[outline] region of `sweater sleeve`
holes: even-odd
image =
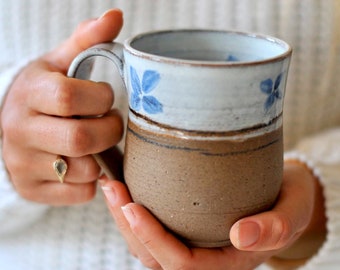
[[[323,187],[324,192],[327,223],[327,235],[326,240],[316,255],[309,260],[300,270],[325,269],[334,269],[340,265],[340,244],[339,246],[340,239],[340,128],[329,130],[312,137],[307,138],[301,141],[296,147],[294,151],[296,156],[302,156],[309,162],[309,166],[314,168],[318,176]]]
[[[2,158],[2,149],[0,149],[0,225],[0,238],[5,235],[13,233],[33,224],[37,220],[48,210],[48,206],[27,201],[20,197],[13,187],[11,183]],[[20,63],[0,73],[0,98],[2,103],[9,87],[18,73],[29,61],[29,58]]]

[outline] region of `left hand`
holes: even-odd
[[[79,204],[89,201],[95,196],[97,179],[100,173],[100,168],[93,158],[91,154],[100,152],[110,148],[119,142],[123,133],[123,122],[119,112],[111,107],[114,102],[114,96],[111,86],[107,83],[76,79],[67,77],[66,73],[72,60],[82,51],[96,44],[114,39],[119,33],[123,23],[123,15],[121,10],[113,9],[104,13],[100,18],[87,20],[81,23],[69,38],[54,49],[28,63],[17,75],[13,81],[2,104],[0,113],[1,145],[2,157],[12,185],[18,195],[27,200],[42,204],[58,206]],[[61,155],[68,165],[67,173],[64,179],[59,179],[52,165]],[[82,119],[72,117],[81,115]],[[94,114],[102,116],[94,118]]]
[[[127,243],[131,253],[135,256],[146,266],[152,269],[242,269],[253,269],[295,242],[307,228],[313,216],[313,208],[315,196],[315,179],[309,171],[300,164],[290,163],[285,165],[283,184],[278,202],[272,210],[242,219],[235,223],[230,232],[230,236],[233,246],[221,248],[208,249],[198,248],[189,248],[165,229],[150,212],[140,205],[131,202],[131,198],[125,185],[117,181],[110,181],[104,178],[100,181],[107,200],[107,204],[116,223]]]

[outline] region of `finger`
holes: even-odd
[[[53,167],[53,163],[57,159],[57,155],[53,155],[49,153],[42,152],[38,152],[34,149],[25,151],[21,151],[21,148],[19,149],[13,145],[11,152],[6,160],[6,165],[10,172],[16,172],[13,175],[12,181],[20,182],[25,187],[29,187],[33,181],[59,181],[56,173]],[[65,176],[64,182],[73,183],[89,183],[98,179],[101,169],[91,155],[87,155],[79,158],[73,158],[63,157],[63,158],[67,164],[67,172]]]
[[[63,182],[72,183],[90,183],[96,181],[99,177],[101,170],[99,166],[92,156],[93,155],[88,155],[82,157],[76,158],[62,157],[65,162],[66,162],[67,166],[67,171]],[[49,154],[44,164],[46,169],[40,177],[43,179],[54,181],[60,181],[53,167],[53,163],[54,163],[57,157]]]
[[[95,185],[99,172],[97,164],[89,165],[89,161],[86,157],[78,159],[66,160],[70,168],[66,174],[66,179],[73,179],[76,184],[67,182],[60,183],[55,173],[52,165],[53,161],[50,154],[36,152],[28,150],[24,151],[16,146],[12,147],[9,155],[7,155],[6,166],[11,177],[11,181],[14,187],[20,196],[28,200],[40,203],[54,205],[62,205],[77,204],[89,201],[95,196]],[[43,178],[46,173],[51,178]],[[81,167],[84,167],[84,171],[81,171]],[[91,169],[92,165],[96,168]],[[7,146],[4,150],[7,152]],[[84,163],[79,166],[79,163]],[[93,178],[96,173],[98,174]]]
[[[130,203],[123,207],[124,214],[130,225],[132,231],[135,235],[146,248],[157,262],[161,265],[161,269],[167,270],[174,269],[197,269],[195,270],[205,269],[226,270],[253,269],[272,255],[272,252],[253,252],[239,251],[233,247],[217,248],[196,248],[190,249],[177,239],[170,233],[142,206],[134,203]]]
[[[36,202],[43,203],[47,203],[51,205],[58,206],[70,205],[81,204],[89,201],[93,199],[96,193],[96,182],[78,184],[68,183],[53,182],[47,181],[49,182],[44,182],[36,187],[34,191],[34,197]],[[32,190],[29,191],[32,192]]]
[[[129,222],[132,231],[135,235],[155,259],[162,267],[162,269],[207,269],[214,266],[214,269],[226,269],[226,260],[230,251],[227,249],[193,249],[191,250],[178,240],[161,225],[145,208],[140,205],[132,203],[130,203],[123,207],[123,211],[126,218]]]
[[[24,185],[18,185],[17,182],[13,182],[14,187],[20,196],[27,200],[32,201],[43,204],[46,204],[54,206],[62,206],[79,204],[87,202],[93,199],[96,193],[96,182],[84,183],[79,184],[69,183],[61,183],[58,181],[33,181],[29,187],[27,187]]]
[[[39,149],[46,152],[55,153],[64,156],[73,157],[77,157],[100,152],[118,143],[122,137],[123,133],[123,121],[118,111],[113,109],[110,113],[98,118],[77,119],[53,117],[43,115],[39,115],[32,118],[32,121],[28,124],[29,130],[24,131],[27,137],[26,140],[31,148]]]
[[[134,235],[131,230],[130,226],[125,217],[122,211],[121,207],[131,202],[131,198],[128,191],[123,183],[116,181],[111,181],[104,177],[100,179],[100,183],[104,193],[108,207],[116,223],[119,230],[128,244],[131,253],[135,256],[139,258],[144,264],[152,269],[156,269],[159,268],[159,265],[150,254],[147,250]]]
[[[26,72],[29,77],[35,79],[30,79],[30,84],[26,85],[25,93],[30,92],[31,94],[27,95],[26,103],[33,111],[44,114],[64,117],[68,117],[76,115],[82,116],[101,115],[106,113],[111,109],[114,98],[112,89],[109,84],[101,82],[95,82],[88,80],[81,80],[69,78],[58,72],[54,72],[55,68],[51,67],[45,63],[39,62],[34,62]]]
[[[98,43],[110,41],[114,39],[119,33],[121,29],[123,23],[123,19],[122,12],[117,9],[111,9],[106,12],[99,18],[86,21],[80,24],[70,38],[68,39],[56,49],[45,55],[43,59],[55,65],[60,69],[66,74],[66,72],[71,62],[75,57],[78,54],[82,51]]]
[[[234,246],[241,250],[263,251],[270,250],[277,250],[286,247],[297,239],[307,227],[312,215],[314,197],[314,180],[312,175],[305,169],[302,170],[298,167],[287,164],[285,166],[282,189],[276,205],[273,210],[242,219],[233,225],[230,234],[231,240]]]
[[[125,218],[126,218],[133,233],[150,253],[154,257],[156,261],[160,263],[163,269],[180,269],[181,262],[183,262],[190,260],[190,253],[189,249],[168,232],[164,228],[145,208],[140,205],[132,203],[130,203],[122,207]],[[181,254],[181,256],[177,255]]]

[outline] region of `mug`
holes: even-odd
[[[270,209],[278,196],[281,187],[283,168],[283,149],[282,120],[284,93],[292,49],[286,42],[270,36],[240,32],[197,29],[182,29],[150,32],[138,35],[125,41],[123,45],[115,42],[99,44],[79,54],[71,64],[68,75],[82,79],[88,79],[93,61],[98,55],[112,60],[119,76],[123,79],[129,102],[129,111],[124,154],[124,179],[134,201],[146,207],[165,227],[190,246],[203,247],[220,247],[230,245],[229,232],[232,225],[240,218]],[[98,153],[95,157],[108,175],[114,162]]]

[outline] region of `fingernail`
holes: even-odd
[[[116,8],[117,9],[110,9],[104,12],[98,19],[99,20],[103,19],[106,15],[114,10],[115,12],[119,12],[122,13],[122,11],[121,10]]]
[[[107,15],[110,11],[111,13],[111,10],[108,10],[106,11],[97,19],[100,20],[106,16],[106,13]]]
[[[254,222],[248,222],[242,222],[238,223],[238,237],[237,248],[246,248],[251,246],[255,244],[258,240],[260,236],[260,228],[258,224]]]
[[[116,194],[114,189],[112,188],[114,187],[108,186],[101,186],[101,187],[106,198],[111,205],[114,205],[116,201]]]
[[[124,215],[131,227],[132,223],[133,225],[135,220],[135,215],[133,211],[130,207],[126,206],[122,206],[121,208]]]

